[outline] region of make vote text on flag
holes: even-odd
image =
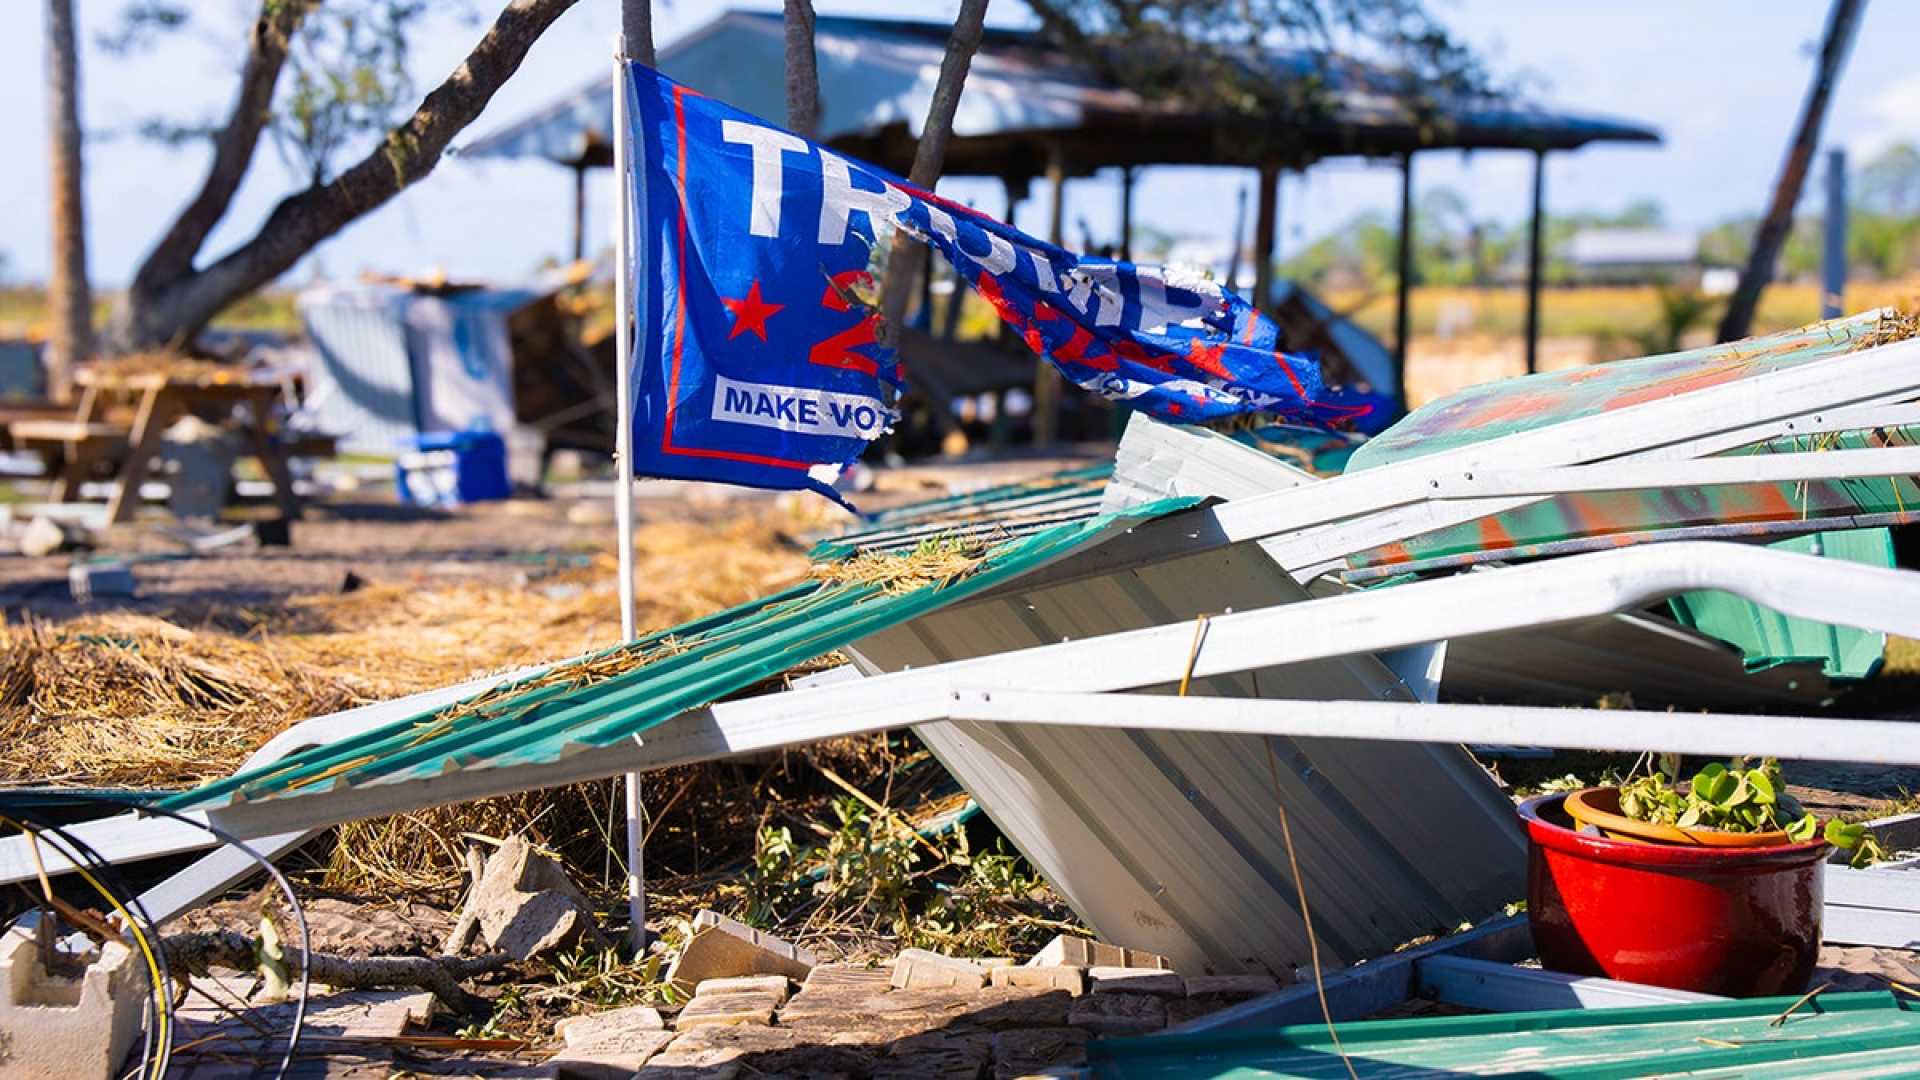
[[[879,343],[879,290],[870,267],[890,228],[902,229],[939,251],[1021,336],[1075,384],[1160,418],[1187,423],[1255,412],[1322,426],[1350,419],[1357,410],[1328,402],[1313,358],[1282,352],[1278,326],[1203,274],[1078,256],[685,88],[644,66],[627,64],[615,92],[630,92],[637,320],[633,380],[635,474],[830,492],[831,479],[891,425],[902,380],[895,357]]]

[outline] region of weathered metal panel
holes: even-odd
[[[1622,614],[1523,631],[1457,639],[1449,643],[1442,684],[1442,700],[1461,702],[1506,702],[1549,705],[1592,705],[1600,694],[1626,691],[1640,707],[1735,708],[1785,704],[1810,705],[1827,702],[1834,693],[1817,660],[1748,671],[1739,649],[1662,619],[1636,614]]]
[[[1759,673],[1745,674],[1738,651],[1665,621],[1640,616],[1619,615],[1451,642],[1442,675],[1442,696],[1450,700],[1588,704],[1607,692],[1626,691],[1643,703],[1730,707],[1771,703],[1825,701],[1831,691],[1816,665],[1781,665]],[[1166,425],[1136,416],[1122,440],[1102,508],[1117,509],[1141,499],[1172,494],[1240,499],[1318,482],[1310,473],[1223,435],[1203,429]],[[1318,587],[1329,595],[1340,590],[1331,584]]]
[[[1339,1026],[1337,1046],[1324,1024],[1309,1023],[1257,1032],[1181,1035],[1098,1041],[1088,1047],[1093,1076],[1104,1078],[1346,1077],[1343,1055],[1366,1077],[1510,1076],[1602,1078],[1644,1076],[1888,1077],[1920,1075],[1913,1048],[1920,1040],[1920,1013],[1896,992],[1824,994],[1780,1021],[1795,1001],[1791,996],[1723,1002],[1346,1023]]]
[[[1271,971],[1286,978],[1309,960],[1279,825],[1277,799],[1288,806],[1311,909],[1327,962],[1347,963],[1386,952],[1421,934],[1485,916],[1520,894],[1524,849],[1510,805],[1488,776],[1460,747],[1275,738],[1273,767],[1259,737],[941,722],[917,730],[997,824],[1097,931],[1115,940],[1164,953],[1186,970]],[[870,671],[894,670],[1173,622],[1207,613],[1298,602],[1306,593],[1266,558],[1246,549],[1225,549],[1028,590],[1014,586],[987,599],[955,606],[861,640],[850,651]],[[1375,658],[1360,656],[1194,681],[1193,694],[1323,700],[1412,697]]]

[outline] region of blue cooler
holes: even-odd
[[[511,493],[504,439],[488,429],[451,432],[428,432],[411,439],[411,449],[396,460],[396,490],[401,501],[420,506],[442,506],[507,499]]]

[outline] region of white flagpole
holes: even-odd
[[[630,127],[627,113],[626,44],[624,34],[618,38],[612,92],[614,175],[614,238],[616,337],[616,479],[615,506],[619,582],[618,587],[622,642],[632,642],[637,635],[633,550],[633,443],[632,340],[634,329],[630,276],[632,267],[631,235],[632,193],[629,152]],[[643,866],[644,817],[639,773],[625,774],[626,852],[631,941],[635,956],[643,956],[646,945],[646,907]]]

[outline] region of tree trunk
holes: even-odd
[[[938,182],[958,103],[974,55],[981,42],[988,0],[963,0],[951,34],[908,180],[923,190],[931,191]],[[889,258],[882,303],[883,327],[889,345],[897,344],[899,323],[926,249],[898,231]]]
[[[1726,342],[1747,336],[1762,292],[1792,226],[1793,217],[1818,141],[1829,101],[1848,53],[1864,5],[1862,0],[1836,0],[1831,7],[1822,49],[1795,133],[1767,211],[1757,231],[1752,251],[1718,329],[1718,340]]]
[[[113,326],[113,346],[122,350],[185,345],[222,309],[274,280],[319,244],[429,174],[452,138],[475,119],[501,85],[516,72],[528,49],[577,0],[511,0],[460,66],[424,99],[407,121],[388,132],[380,146],[331,181],[288,196],[277,205],[253,237],[205,268],[165,267],[130,287]],[[270,12],[282,6],[278,0],[268,0],[263,9]],[[645,43],[646,60],[652,57],[651,41]],[[626,0],[625,9],[646,6]]]
[[[785,0],[785,81],[788,128],[795,133],[809,139],[816,139],[820,112],[819,90],[815,44],[815,15],[811,0]]]
[[[48,396],[63,403],[70,397],[72,366],[92,353],[92,304],[87,272],[83,198],[82,139],[79,117],[78,64],[72,0],[49,0],[47,30],[51,144],[52,258],[49,292],[51,331],[44,361]]]

